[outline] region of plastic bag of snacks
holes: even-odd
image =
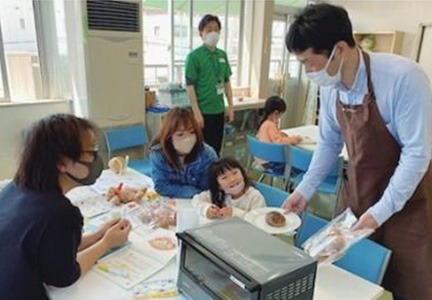
[[[154,229],[161,228],[168,229],[176,224],[176,210],[169,201],[161,200],[155,203],[141,203],[141,205],[135,202],[132,202],[125,205],[122,210],[122,215],[131,221],[133,227],[137,227],[142,225],[150,229]]]
[[[353,231],[351,229],[353,225],[357,222],[357,218],[349,208],[330,222],[323,228],[304,242],[302,246],[305,252],[315,259],[321,264],[329,264],[341,258],[351,246],[362,239],[367,237],[375,231],[371,229],[365,229]]]

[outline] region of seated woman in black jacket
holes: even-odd
[[[93,184],[100,175],[103,167],[102,162],[97,153],[95,142],[95,127],[87,120],[64,114],[56,114],[48,117],[36,123],[28,133],[20,164],[13,181],[0,192],[0,295],[1,299],[48,299],[44,284],[59,287],[70,286],[83,274],[104,254],[112,248],[124,244],[127,240],[131,227],[127,220],[113,220],[105,224],[94,234],[82,235],[83,218],[78,208],[72,205],[65,194],[76,186]]]

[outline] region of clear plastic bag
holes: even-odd
[[[159,201],[156,203],[147,203],[142,205],[132,202],[128,204],[123,207],[122,212],[123,217],[129,219],[131,222],[133,227],[137,227],[143,225],[148,229],[152,229],[163,228],[168,229],[176,224],[176,210],[172,207],[171,203],[164,201]]]
[[[357,222],[357,218],[349,207],[340,215],[330,222],[323,228],[304,242],[302,246],[305,252],[315,259],[321,264],[329,264],[341,258],[351,246],[362,239],[367,237],[375,231],[371,229],[365,229],[353,231],[351,229],[353,225]]]

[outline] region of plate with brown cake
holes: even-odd
[[[254,209],[245,215],[245,220],[270,234],[280,234],[293,233],[301,224],[301,220],[299,216],[293,213],[288,213],[286,214],[282,208],[272,207],[264,207],[262,208]]]

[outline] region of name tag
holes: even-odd
[[[225,58],[219,58],[219,63],[226,63],[226,62]]]

